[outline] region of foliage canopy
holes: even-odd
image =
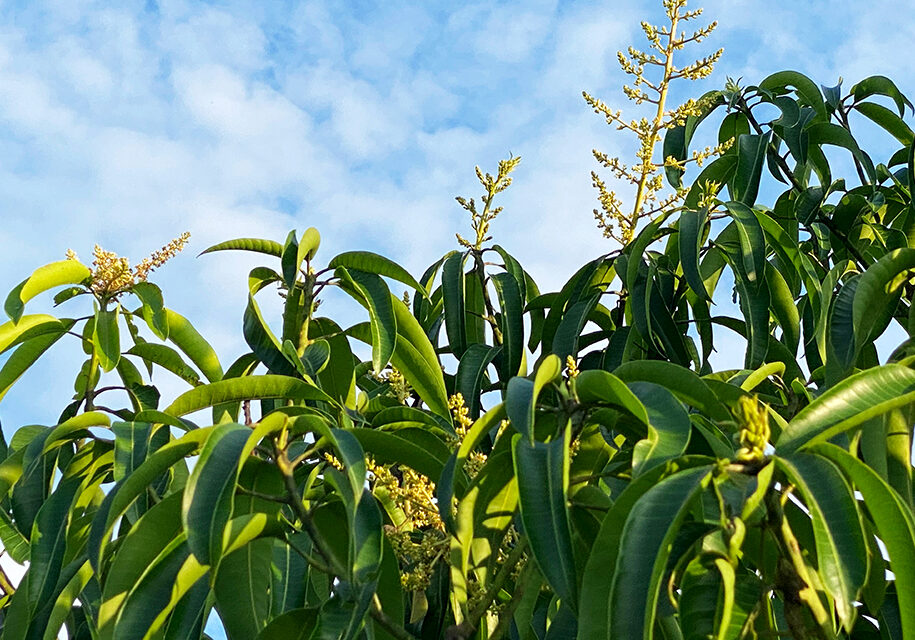
[[[249,274],[242,330],[249,351],[225,367],[208,342],[145,276],[183,246],[181,237],[130,272],[127,262],[98,248],[93,269],[73,258],[40,267],[9,294],[0,331],[0,398],[55,342],[76,338],[87,356],[56,426],[24,425],[0,445],[0,539],[6,554],[29,567],[18,586],[0,574],[2,639],[53,638],[64,627],[72,638],[200,639],[207,617],[216,610],[230,638],[517,638],[915,638],[915,525],[911,461],[915,374],[913,132],[903,118],[912,105],[888,77],[868,77],[850,88],[820,87],[801,73],[786,70],[744,87],[732,82],[666,117],[662,98],[631,180],[640,193],[631,214],[617,215],[623,247],[584,264],[559,291],[544,293],[510,252],[487,237],[497,194],[507,186],[518,158],[502,162],[496,176],[481,173],[482,205],[462,199],[476,233],[417,277],[383,256],[357,249],[321,262],[316,229],[284,239],[230,239],[203,252],[255,251],[265,262]],[[326,287],[338,287],[364,307],[367,320],[346,328],[316,310]],[[852,123],[863,116],[898,140],[899,150],[877,162],[852,134]],[[645,26],[649,41],[674,50],[685,1],[667,0],[669,30]],[[742,369],[714,370],[714,347],[746,345]],[[31,299],[51,293],[61,309],[88,309],[63,316],[27,312]],[[162,373],[184,380],[189,390],[165,401],[151,379]],[[716,145],[690,156],[694,133],[717,122]],[[909,336],[882,363],[875,342],[889,331]],[[282,316],[266,317],[258,300],[271,289],[282,297]],[[710,159],[689,185],[682,178],[689,157]],[[665,179],[674,196],[647,210],[645,193],[660,191]],[[764,179],[785,189],[768,206],[759,201]],[[667,58],[661,89],[678,73]],[[651,63],[647,54],[629,52],[637,66]],[[653,163],[656,143],[663,145],[663,162]],[[833,175],[844,161],[854,176]]]

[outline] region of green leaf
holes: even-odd
[[[67,329],[63,328],[53,333],[46,333],[33,338],[19,345],[6,360],[0,370],[0,400],[4,397],[11,387],[38,359],[42,355],[65,334]]]
[[[529,443],[520,434],[513,436],[514,465],[517,479],[522,522],[530,542],[532,552],[542,573],[559,597],[574,608],[577,601],[577,579],[572,547],[572,539],[566,500],[568,485],[568,452],[570,431],[567,427],[564,431],[564,438],[548,443],[535,442]]]
[[[872,161],[862,151],[849,131],[842,126],[827,122],[817,122],[808,126],[806,130],[811,145],[822,145],[826,144],[846,148],[860,162],[872,182],[876,180],[876,173]]]
[[[716,159],[705,167],[693,182],[692,186],[684,201],[684,207],[693,210],[698,208],[707,184],[716,183],[719,187],[710,195],[717,195],[723,186],[729,182],[736,172],[738,160],[736,154],[728,153]]]
[[[806,76],[798,72],[789,70],[775,73],[769,76],[759,83],[759,88],[779,92],[788,87],[793,87],[805,104],[813,108],[819,118],[825,120],[827,116],[826,106],[821,93],[816,84]]]
[[[341,266],[351,271],[359,271],[388,277],[407,285],[425,297],[429,297],[426,289],[405,269],[390,259],[374,253],[365,251],[352,251],[342,253],[333,258],[328,265],[329,269]]]
[[[900,117],[904,117],[905,107],[913,108],[912,103],[901,93],[895,83],[890,79],[884,76],[876,75],[864,79],[853,86],[851,92],[855,99],[856,103],[873,95],[880,95],[888,97],[892,99],[896,105]]]
[[[492,347],[482,344],[471,344],[461,358],[455,376],[455,392],[461,394],[469,410],[469,417],[474,420],[478,417],[481,409],[480,395],[487,367],[501,351],[501,347]]]
[[[699,253],[703,240],[704,230],[708,220],[708,208],[702,208],[697,210],[687,210],[682,212],[679,219],[678,238],[678,247],[680,255],[681,264],[686,282],[701,300],[709,301],[710,297],[705,287],[699,265]]]
[[[816,544],[818,571],[828,592],[833,599],[843,627],[850,630],[855,618],[855,609],[853,604],[857,599],[868,572],[867,551],[864,533],[852,491],[834,465],[819,456],[799,453],[787,458],[776,458],[776,463],[787,476],[790,482],[798,488],[811,515]]]
[[[769,139],[769,133],[761,135],[743,134],[737,140],[736,148],[737,162],[735,172],[729,183],[729,189],[732,199],[751,207],[755,202],[757,197]]]
[[[317,627],[318,615],[318,610],[313,608],[300,608],[288,611],[273,619],[267,627],[257,636],[257,640],[311,640],[313,631]]]
[[[508,380],[513,376],[518,375],[524,355],[524,347],[523,302],[519,285],[515,277],[508,273],[500,273],[492,276],[492,281],[495,287],[501,311],[500,326],[502,334],[502,380]]]
[[[730,201],[725,203],[728,214],[735,220],[739,238],[744,270],[747,280],[753,288],[760,286],[764,279],[766,268],[766,253],[767,247],[762,227],[751,209],[747,206],[739,202]]]
[[[462,358],[467,348],[467,339],[465,323],[465,279],[463,267],[466,255],[457,252],[450,255],[444,262],[442,266],[442,298],[444,306],[444,318],[445,328],[451,350],[454,356],[458,359]]]
[[[563,361],[569,356],[578,357],[579,341],[585,325],[598,303],[600,298],[598,293],[586,299],[580,300],[569,306],[555,332],[551,347],[551,351]]]
[[[911,403],[915,400],[915,371],[899,364],[889,364],[865,370],[846,379],[825,391],[796,415],[782,432],[776,443],[776,451],[782,456],[802,448],[825,441],[834,436],[864,423],[870,419]]]
[[[649,418],[646,409],[637,395],[621,380],[616,376],[605,371],[596,369],[581,371],[576,380],[575,387],[580,403],[593,403],[608,404],[617,408],[622,409],[637,419],[647,428],[649,423]]]
[[[505,400],[505,409],[512,426],[517,432],[525,436],[532,443],[534,439],[534,433],[533,429],[537,398],[544,387],[560,376],[562,364],[558,357],[551,353],[541,364],[536,373],[533,381],[526,378],[512,378],[507,385]]]
[[[17,323],[11,321],[0,325],[0,354],[13,347],[34,337],[47,333],[54,333],[72,327],[72,321],[62,321],[52,316],[44,314],[23,315]],[[70,323],[65,327],[65,323]]]
[[[97,312],[93,333],[93,341],[98,359],[103,371],[107,372],[112,370],[116,367],[121,355],[118,323],[119,319],[120,305],[116,305],[113,310],[102,309]]]
[[[772,313],[782,330],[782,340],[792,355],[797,353],[800,339],[800,317],[795,299],[785,279],[779,270],[770,263],[765,262],[765,279],[769,289],[770,308]]]
[[[173,373],[190,384],[195,386],[201,383],[199,374],[184,361],[178,352],[168,346],[145,342],[137,344],[124,353],[137,356],[148,362],[156,364]]]
[[[304,260],[309,261],[313,260],[319,248],[321,239],[318,230],[313,227],[308,227],[303,234],[299,242],[299,264]]]
[[[222,379],[223,372],[217,356],[210,344],[202,337],[186,318],[169,309],[165,310],[168,323],[168,337],[178,348],[186,354],[211,383]]]
[[[247,344],[258,358],[267,368],[270,373],[294,377],[298,377],[299,373],[295,364],[298,360],[297,354],[291,363],[290,358],[284,352],[279,342],[266,322],[252,292],[248,297],[248,302],[243,319],[243,334]]]
[[[315,386],[304,381],[286,376],[272,375],[254,375],[241,378],[228,379],[200,386],[179,396],[163,412],[178,417],[209,407],[224,403],[245,400],[274,398],[297,401],[324,401],[336,406],[336,402],[332,398]]]
[[[391,302],[396,320],[397,332],[397,339],[392,362],[416,391],[432,412],[447,419],[450,424],[451,417],[442,369],[434,348],[427,335],[402,300],[392,296]]]
[[[206,441],[200,456],[191,473],[184,491],[182,510],[182,520],[187,536],[188,547],[201,564],[215,565],[221,557],[223,544],[223,532],[232,514],[232,500],[240,468],[240,456],[252,431],[246,426],[229,423],[215,427]]]
[[[336,268],[335,274],[348,284],[369,312],[372,335],[372,361],[375,372],[381,372],[390,360],[395,348],[397,324],[391,300],[392,296],[387,286],[381,278],[375,274],[355,270],[351,272],[341,266]]]
[[[289,289],[294,288],[298,275],[302,256],[299,250],[299,246],[295,229],[288,234],[281,257],[281,268],[284,282]]]
[[[139,298],[142,304],[142,314],[150,329],[160,340],[167,340],[169,328],[161,290],[154,284],[147,282],[138,282],[131,287],[131,291]]]
[[[726,421],[731,419],[730,412],[704,381],[692,371],[681,366],[662,361],[653,361],[641,360],[624,363],[613,372],[623,382],[647,381],[655,383],[664,387],[684,402],[694,407],[717,421]]]
[[[372,455],[379,464],[401,464],[409,467],[431,479],[439,479],[449,452],[445,444],[439,441],[440,447],[425,448],[417,437],[418,433],[413,429],[404,429],[393,432],[383,431],[377,429],[355,428],[348,431],[356,438],[364,451]],[[430,448],[438,449],[434,453]]]
[[[909,508],[891,488],[872,470],[847,452],[832,444],[823,443],[809,447],[808,452],[825,457],[839,467],[861,494],[871,518],[875,525],[880,539],[885,544],[891,570],[895,576],[896,593],[899,600],[899,610],[904,637],[915,635],[915,521]]]
[[[647,412],[648,422],[648,433],[646,438],[636,443],[632,456],[633,460],[633,476],[639,475],[651,468],[678,457],[685,452],[689,439],[692,426],[687,412],[675,397],[663,387],[650,382],[636,382],[630,384],[631,391],[637,396]]]
[[[708,468],[700,467],[682,471],[663,480],[640,497],[627,517],[620,541],[615,570],[613,574],[609,606],[609,638],[647,639],[653,637],[659,591],[673,541],[691,505],[708,481],[710,474]]]
[[[903,248],[891,251],[872,264],[859,278],[854,298],[852,318],[855,336],[856,351],[860,350],[867,342],[876,338],[874,334],[877,320],[881,315],[881,311],[894,300],[893,293],[901,283],[898,277],[909,269],[915,268],[915,249]]]
[[[24,306],[28,301],[43,292],[58,286],[69,284],[73,285],[85,283],[91,276],[91,272],[86,266],[75,260],[63,260],[45,265],[35,270],[30,276],[11,291],[6,300],[4,307],[7,314],[16,324],[22,317]]]
[[[239,238],[219,243],[208,248],[198,255],[202,255],[216,251],[235,250],[240,250],[265,254],[281,258],[283,250],[283,245],[277,242],[269,240],[252,238]]]
[[[881,127],[885,130],[906,147],[910,146],[915,138],[912,130],[901,118],[887,108],[875,103],[867,102],[855,104],[854,108],[860,113]]]

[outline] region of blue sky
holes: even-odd
[[[473,165],[492,170],[509,152],[524,157],[492,232],[550,291],[586,259],[614,248],[593,227],[592,147],[628,158],[634,147],[588,110],[580,95],[583,89],[625,109],[617,88],[624,80],[616,62],[616,51],[640,40],[639,19],[661,20],[654,0],[376,3],[366,2],[93,2],[61,1],[0,3],[0,291],[8,291],[38,265],[61,258],[69,247],[88,260],[94,242],[137,260],[187,229],[193,233],[189,249],[152,278],[165,288],[167,304],[191,318],[228,362],[243,351],[240,324],[250,259],[230,254],[193,258],[205,246],[238,235],[282,239],[290,228],[318,227],[324,239],[319,257],[327,260],[341,250],[372,249],[394,258],[416,273],[454,245],[453,233],[469,226],[454,195],[478,195]],[[706,17],[721,24],[703,53],[722,45],[726,52],[714,75],[679,98],[722,86],[727,75],[753,84],[775,70],[794,68],[827,85],[844,76],[847,87],[869,74],[888,74],[912,97],[914,20],[895,2],[875,0],[865,6],[851,1],[717,0],[705,2]],[[53,352],[0,403],[0,417],[6,434],[23,424],[52,422],[68,397],[79,354],[65,347]],[[181,386],[163,378],[166,393]]]

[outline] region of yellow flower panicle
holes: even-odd
[[[737,459],[744,462],[760,461],[764,459],[766,446],[768,445],[771,434],[769,423],[768,408],[764,403],[760,403],[757,398],[744,396],[738,402],[735,413],[740,428],[739,435],[739,442],[741,446],[737,453]]]
[[[682,67],[674,66],[675,53],[689,44],[700,42],[710,35],[718,24],[714,22],[688,36],[683,32],[677,33],[678,25],[701,15],[702,9],[686,10],[687,0],[664,0],[664,8],[670,25],[661,28],[642,21],[641,26],[649,45],[649,53],[630,47],[626,53],[618,51],[618,61],[623,71],[634,78],[632,85],[623,85],[624,96],[638,105],[645,103],[654,105],[654,117],[629,120],[624,119],[621,111],[610,109],[605,103],[583,91],[583,97],[593,110],[618,129],[631,131],[639,140],[636,163],[630,166],[595,149],[594,158],[617,179],[633,184],[636,190],[632,209],[627,212],[615,191],[611,190],[595,171],[591,173],[593,187],[597,189],[600,208],[594,210],[595,219],[604,236],[624,244],[632,240],[640,219],[662,211],[676,204],[689,191],[682,187],[663,197],[658,194],[664,189],[663,169],[667,167],[685,168],[686,163],[693,162],[700,166],[707,158],[725,153],[731,142],[693,152],[692,157],[682,160],[668,157],[659,163],[654,162],[654,153],[663,131],[682,125],[689,116],[701,115],[708,106],[706,102],[691,99],[670,111],[665,107],[669,88],[674,79],[696,80],[707,77],[722,54],[722,49]],[[661,68],[661,78],[653,82],[645,73],[648,66]]]
[[[453,444],[455,449],[460,446],[473,424],[473,420],[469,416],[469,409],[466,405],[462,393],[457,393],[449,398],[449,407],[452,413],[455,428],[455,432],[457,436]],[[470,478],[474,478],[487,460],[487,455],[479,451],[473,450],[469,454],[464,464],[464,469]]]
[[[577,378],[579,374],[579,370],[576,361],[570,354],[566,359],[566,367],[565,372],[568,378],[571,379]]]
[[[406,380],[400,371],[393,367],[388,373],[386,379],[389,384],[390,393],[397,399],[400,404],[407,405],[412,395],[412,388]]]
[[[190,238],[190,232],[185,232],[143,260],[131,271],[128,258],[119,256],[113,252],[104,250],[98,243],[94,246],[91,285],[92,290],[99,295],[110,296],[121,292],[138,282],[145,282],[152,271],[163,265],[183,249]],[[71,249],[67,249],[66,260],[79,260],[77,254]]]
[[[491,207],[495,196],[509,187],[513,181],[510,174],[518,165],[521,161],[521,157],[511,157],[500,161],[496,177],[487,172],[483,173],[479,166],[475,167],[477,178],[486,191],[482,197],[483,211],[478,211],[474,198],[466,199],[460,196],[455,197],[459,204],[471,214],[471,225],[476,235],[475,241],[471,242],[459,234],[455,234],[460,245],[470,249],[480,250],[485,242],[493,238],[489,235],[490,224],[504,208],[500,207]]]

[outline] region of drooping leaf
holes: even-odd
[[[203,251],[199,255],[218,251],[233,250],[239,250],[260,253],[280,258],[283,251],[283,245],[277,242],[269,240],[252,238],[240,238],[222,242],[212,246]]]
[[[91,276],[89,268],[75,260],[64,260],[47,264],[37,269],[25,280],[12,290],[6,299],[4,308],[8,316],[17,324],[22,316],[24,307],[28,301],[43,292],[58,286],[69,284],[73,285],[85,283]]]
[[[375,253],[364,251],[351,251],[339,254],[328,263],[328,268],[344,267],[351,271],[361,271],[391,278],[409,286],[424,297],[429,297],[426,289],[405,269],[393,261]]]
[[[206,408],[225,403],[246,400],[272,398],[300,401],[323,401],[335,405],[335,401],[317,387],[304,381],[286,376],[270,375],[253,375],[240,378],[228,379],[197,387],[179,396],[163,412],[178,417]]]

